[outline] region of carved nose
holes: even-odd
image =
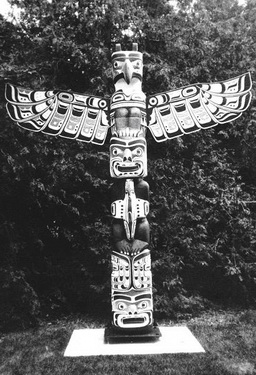
[[[137,309],[136,305],[130,305],[128,309],[128,312],[131,316],[133,314],[137,314]]]
[[[131,150],[127,149],[125,149],[123,159],[124,162],[131,162],[132,160],[132,155]]]

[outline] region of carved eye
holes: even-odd
[[[137,148],[136,150],[136,154],[137,156],[141,156],[143,154],[143,150],[141,148]]]
[[[138,307],[142,309],[144,309],[148,307],[148,302],[147,301],[143,301],[139,303]]]
[[[119,65],[118,61],[115,61],[113,64],[113,66],[116,70],[119,66]]]
[[[118,306],[119,311],[120,310],[124,310],[126,308],[126,304],[124,303],[119,303]]]
[[[118,149],[117,148],[113,148],[112,150],[112,154],[115,156],[118,155]]]
[[[141,68],[142,64],[142,63],[139,59],[137,62],[136,60],[135,67],[137,68]]]

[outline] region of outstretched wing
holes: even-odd
[[[25,129],[37,132],[41,132],[52,135],[59,136],[80,141],[89,142],[102,145],[105,141],[109,126],[108,116],[109,110],[109,100],[98,97],[80,94],[64,91],[38,91],[28,90],[8,84],[6,86],[7,111],[11,118],[18,123],[18,125]]]
[[[229,122],[236,119],[248,108],[251,98],[251,81],[250,72],[232,79],[217,83],[205,84],[196,84],[188,86],[168,92],[150,96],[147,99],[148,126],[153,136],[157,142],[161,142],[170,139],[202,129],[206,129],[217,125],[217,124]]]

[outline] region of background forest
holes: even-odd
[[[113,92],[110,59],[115,43],[121,43],[124,49],[131,47],[131,42],[138,42],[140,51],[144,53],[144,70],[143,91],[148,94],[157,93],[193,83],[224,80],[250,71],[254,82],[252,105],[237,121],[157,145],[148,133],[148,146],[149,182],[151,191],[149,220],[151,227],[152,266],[154,287],[155,315],[171,319],[181,315],[193,314],[216,303],[252,307],[256,301],[256,115],[255,111],[256,47],[256,0],[248,0],[244,6],[239,6],[236,0],[180,0],[176,4],[163,0],[78,0],[10,0],[21,9],[20,19],[7,20],[0,16],[1,64],[0,68],[1,110],[0,135],[1,139],[0,162],[1,166],[0,209],[0,327],[6,330],[34,325],[39,317],[58,317],[62,314],[83,313],[104,314],[110,310],[110,263],[111,241],[110,188],[108,145],[100,147],[27,132],[17,127],[8,117],[5,109],[4,84],[8,82],[33,89],[61,89],[109,97]]]

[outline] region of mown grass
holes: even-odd
[[[98,375],[126,375],[137,374],[142,375],[146,374],[177,375],[251,375],[256,374],[256,310],[247,310],[249,311],[215,312],[205,314],[200,317],[177,323],[177,325],[187,325],[206,350],[206,353],[194,354],[172,354],[140,356],[104,356],[69,358],[62,356],[74,329],[94,326],[94,322],[89,323],[87,319],[79,320],[60,321],[54,324],[45,324],[38,329],[23,332],[4,334],[0,340],[0,375],[81,375],[85,374]],[[171,325],[171,322],[160,322],[164,325]]]

